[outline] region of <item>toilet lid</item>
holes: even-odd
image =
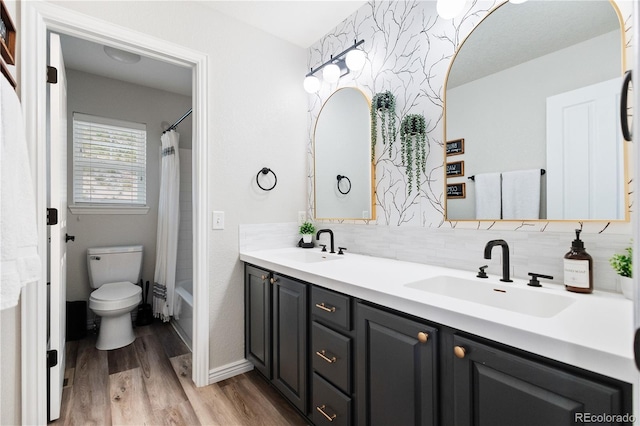
[[[94,300],[111,301],[120,300],[141,294],[141,288],[129,282],[117,282],[115,283],[110,283],[104,284],[90,294]]]

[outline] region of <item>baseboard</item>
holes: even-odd
[[[224,380],[249,371],[253,370],[254,367],[252,363],[245,359],[226,364],[226,365],[209,370],[209,376],[208,383],[211,384]]]

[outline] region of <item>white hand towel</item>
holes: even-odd
[[[20,102],[14,90],[5,78],[0,77],[0,234],[0,310],[17,306],[21,289],[26,284],[37,281],[41,275],[41,262],[38,252],[38,239],[34,191],[31,174]]]
[[[501,180],[500,173],[484,173],[475,175],[475,193],[476,219],[481,220],[495,220],[501,218]]]
[[[520,220],[539,219],[540,211],[540,199],[541,173],[540,169],[532,169],[507,172],[502,173],[503,219],[516,219]]]

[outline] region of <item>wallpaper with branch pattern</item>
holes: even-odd
[[[475,221],[453,222],[445,220],[444,167],[444,85],[448,70],[457,48],[474,27],[493,9],[505,0],[473,0],[460,18],[445,21],[437,16],[435,1],[370,1],[311,47],[308,53],[308,68],[317,66],[329,59],[331,55],[342,51],[358,40],[365,39],[363,48],[369,57],[363,70],[350,73],[335,84],[322,83],[320,92],[309,96],[308,145],[308,202],[310,215],[314,210],[313,171],[313,130],[322,104],[337,89],[343,87],[357,87],[371,99],[374,94],[389,90],[396,96],[397,127],[407,114],[422,114],[426,118],[427,138],[426,172],[421,175],[420,192],[414,190],[408,197],[406,178],[400,155],[400,138],[391,146],[378,141],[375,154],[375,196],[377,219],[370,224],[394,226],[416,226],[436,228],[457,228],[541,231],[550,230],[571,232],[578,226],[584,226],[586,232],[610,232],[631,234],[631,224],[625,223],[586,222],[503,222]],[[625,22],[627,64],[631,63],[631,18],[633,5],[631,1],[616,1]]]

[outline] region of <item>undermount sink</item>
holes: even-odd
[[[472,302],[537,317],[546,318],[553,317],[571,305],[575,300],[571,297],[539,291],[514,287],[507,285],[499,285],[481,281],[443,275],[407,284],[406,287]]]
[[[336,255],[331,255],[327,253],[314,251],[300,251],[280,255],[285,259],[303,263],[315,263],[324,262],[343,259],[343,256],[339,257]]]

